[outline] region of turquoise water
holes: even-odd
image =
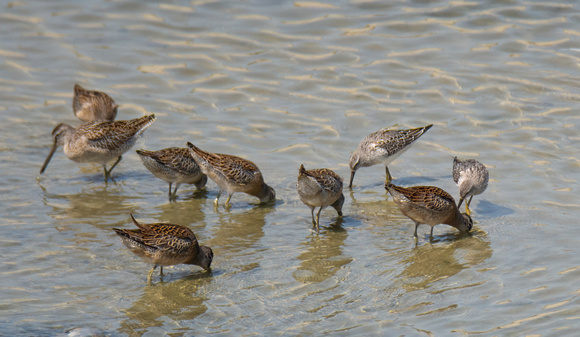
[[[353,1],[349,2],[199,1],[165,3],[133,1],[32,1],[3,3],[0,13],[0,215],[0,328],[7,335],[47,335],[72,334],[197,336],[202,335],[429,335],[576,336],[580,317],[580,263],[577,257],[578,182],[580,175],[578,124],[580,39],[580,10],[576,2]],[[71,110],[73,83],[109,93],[119,105],[118,119],[130,119],[154,112],[158,118],[135,148],[158,149],[192,143],[207,151],[239,155],[256,163],[277,194],[276,206],[259,206],[255,198],[235,193],[231,209],[212,207],[218,188],[210,181],[205,192],[183,184],[176,203],[167,202],[167,184],[148,173],[134,151],[127,153],[106,184],[99,165],[73,163],[59,149],[42,177],[37,174],[51,146],[51,130],[60,122],[79,125]],[[471,237],[459,236],[452,227],[436,226],[432,244],[428,240],[429,227],[420,227],[418,244],[412,238],[413,222],[400,213],[383,188],[384,168],[377,166],[358,170],[352,191],[345,188],[344,218],[338,219],[332,207],[321,213],[321,233],[311,231],[310,209],[300,202],[295,186],[299,166],[332,169],[347,180],[349,176],[348,159],[362,137],[384,127],[411,128],[434,123],[434,127],[388,167],[398,185],[437,185],[459,198],[451,177],[452,157],[475,158],[490,169],[490,187],[471,202],[475,224]],[[187,226],[216,253],[210,274],[194,266],[166,267],[163,282],[146,283],[148,266],[126,249],[111,228],[132,228],[129,212],[142,222],[168,222]]]

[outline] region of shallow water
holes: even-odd
[[[198,1],[165,3],[97,0],[12,2],[2,4],[0,51],[0,213],[3,219],[0,223],[0,328],[7,335],[60,335],[72,330],[79,335],[319,335],[326,332],[342,335],[576,335],[580,322],[580,264],[577,253],[580,164],[578,126],[580,39],[580,9],[575,2],[350,1],[316,2],[247,1]],[[37,174],[51,144],[50,131],[60,122],[80,125],[71,112],[72,89],[75,81],[89,89],[106,91],[120,104],[118,119],[130,119],[154,112],[158,118],[135,148],[159,149],[191,142],[208,151],[240,155],[255,162],[277,194],[276,206],[259,206],[251,196],[234,194],[231,209],[212,207],[218,187],[210,181],[205,192],[183,184],[176,203],[167,202],[167,184],[148,173],[133,150],[127,153],[106,184],[100,166],[70,162],[59,149],[42,177]],[[344,218],[338,219],[332,207],[321,212],[322,231],[312,232],[309,208],[301,203],[295,189],[298,166],[331,168],[348,180],[348,157],[365,135],[384,127],[417,128],[431,123],[435,126],[389,167],[397,185],[436,185],[459,197],[451,176],[452,156],[477,159],[488,167],[491,181],[486,192],[472,200],[475,227],[471,236],[459,236],[452,227],[437,226],[432,244],[428,240],[429,227],[420,227],[418,245],[412,238],[412,221],[401,214],[383,188],[384,168],[377,166],[358,170],[352,191],[345,188]],[[169,222],[188,226],[216,253],[211,274],[189,266],[166,267],[163,282],[146,283],[149,267],[126,249],[111,228],[132,228],[129,212],[143,222]]]

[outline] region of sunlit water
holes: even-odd
[[[578,259],[579,116],[580,10],[576,2],[477,1],[337,1],[317,2],[249,1],[188,1],[183,2],[95,1],[19,1],[1,4],[0,16],[0,215],[0,334],[19,335],[79,335],[319,335],[326,332],[347,335],[544,335],[575,336],[580,326],[580,263]],[[159,117],[136,147],[154,150],[192,142],[207,151],[239,155],[255,162],[279,197],[275,206],[258,206],[255,198],[235,193],[231,209],[212,207],[218,188],[210,181],[206,191],[196,192],[194,186],[182,185],[176,204],[167,202],[167,184],[151,175],[133,151],[127,153],[106,184],[99,165],[73,163],[59,150],[41,178],[38,172],[51,144],[51,131],[60,121],[79,126],[71,110],[72,87],[77,82],[89,89],[107,91],[120,105],[118,119],[133,119],[153,112]],[[475,158],[489,167],[489,189],[471,202],[476,224],[471,236],[461,236],[451,227],[437,226],[432,244],[428,240],[429,227],[420,227],[418,244],[412,238],[413,222],[400,213],[383,188],[384,168],[377,166],[358,170],[352,191],[345,188],[344,219],[338,219],[332,207],[321,213],[322,230],[317,234],[311,230],[310,209],[301,203],[295,189],[298,167],[332,169],[348,180],[348,157],[365,135],[384,127],[417,128],[431,123],[435,126],[389,168],[398,185],[436,185],[459,197],[451,176],[452,157]],[[193,266],[166,267],[164,281],[146,285],[148,266],[126,249],[111,228],[132,228],[129,212],[142,222],[168,222],[187,226],[216,253],[211,274]]]

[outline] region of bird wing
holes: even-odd
[[[143,244],[165,252],[172,252],[176,254],[181,254],[191,250],[191,246],[199,246],[195,235],[192,231],[185,227],[177,225],[158,223],[153,224],[149,224],[145,230],[141,230],[141,234],[140,238]]]
[[[453,197],[448,193],[442,189],[437,187],[431,186],[426,187],[420,186],[405,188],[394,186],[394,189],[398,192],[402,194],[413,203],[417,205],[422,205],[430,210],[443,212],[447,210],[450,204],[455,204]]]
[[[199,167],[193,158],[191,157],[189,149],[181,148],[168,148],[157,151],[153,151],[139,150],[142,154],[154,160],[161,165],[180,173],[186,175],[190,174],[194,171],[199,169]]]
[[[343,189],[342,188],[343,179],[333,171],[329,169],[312,169],[314,170],[303,171],[304,174],[315,179],[318,184],[323,188],[327,190],[335,192],[335,190]]]
[[[89,146],[110,150],[117,149],[126,145],[129,140],[144,131],[155,119],[155,115],[149,115],[140,118],[126,121],[100,122],[91,122],[81,125],[77,130],[76,134],[86,139]]]

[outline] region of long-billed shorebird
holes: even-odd
[[[122,155],[130,149],[148,126],[149,127],[156,118],[154,114],[126,121],[100,122],[91,122],[83,124],[76,128],[62,123],[56,126],[52,132],[53,141],[53,145],[40,171],[42,175],[59,145],[62,145],[65,155],[71,160],[78,162],[92,162],[101,163],[103,167],[106,179],[110,176],[112,169],[122,160]],[[107,171],[106,163],[116,158],[116,162]]]
[[[298,179],[296,187],[301,200],[305,204],[311,208],[312,221],[313,225],[319,230],[319,217],[322,210],[328,206],[332,206],[337,212],[339,216],[342,216],[342,207],[345,199],[343,193],[343,179],[330,169],[318,169],[306,170],[302,164],[299,169]],[[316,207],[320,207],[315,219],[314,212]]]
[[[390,182],[392,178],[387,165],[408,149],[412,143],[432,127],[432,124],[424,127],[402,130],[393,130],[383,129],[366,136],[359,144],[357,148],[351,156],[349,161],[349,165],[351,172],[349,184],[349,188],[352,188],[352,183],[356,172],[359,168],[371,166],[379,164],[384,164],[386,173],[386,183]]]
[[[261,203],[265,203],[275,200],[276,194],[273,188],[269,186],[264,182],[262,174],[258,167],[251,161],[231,155],[205,152],[189,142],[187,143],[193,158],[198,164],[203,172],[219,186],[220,190],[214,202],[217,207],[220,195],[225,191],[228,195],[225,205],[228,206],[232,195],[236,192],[243,192],[259,198]]]
[[[430,239],[433,239],[433,227],[439,224],[446,224],[453,227],[464,233],[469,232],[474,224],[469,214],[461,214],[451,195],[442,189],[434,186],[418,186],[406,188],[394,185],[390,182],[385,184],[385,187],[392,196],[395,203],[404,214],[415,222],[415,227],[414,236],[417,237],[417,229],[420,224],[426,224],[431,226]]]
[[[156,151],[138,150],[136,151],[139,155],[145,167],[156,177],[163,180],[169,184],[169,200],[175,200],[176,196],[177,190],[181,184],[195,184],[198,189],[202,189],[206,184],[208,179],[206,175],[202,173],[199,166],[192,157],[188,148],[180,148],[172,147]],[[172,183],[176,184],[174,191],[172,193]]]
[[[144,224],[138,223],[131,213],[131,219],[138,229],[113,229],[122,239],[123,243],[135,254],[141,258],[146,262],[155,265],[148,273],[148,281],[150,282],[155,269],[160,266],[160,276],[163,277],[163,266],[168,266],[180,264],[198,265],[204,269],[209,271],[213,258],[213,252],[211,248],[206,246],[200,246],[195,235],[189,228],[179,225],[162,223]]]
[[[110,96],[103,92],[86,90],[78,84],[75,84],[74,89],[73,103],[72,105],[75,116],[84,122],[99,121],[114,121],[116,117],[118,105],[115,102]]]
[[[469,198],[466,202],[466,214],[471,215],[469,208],[469,206],[474,195],[482,194],[487,189],[489,178],[489,174],[487,168],[482,164],[474,159],[460,160],[454,157],[453,166],[453,179],[459,188],[460,196],[458,207],[459,208],[464,200],[469,197]]]

